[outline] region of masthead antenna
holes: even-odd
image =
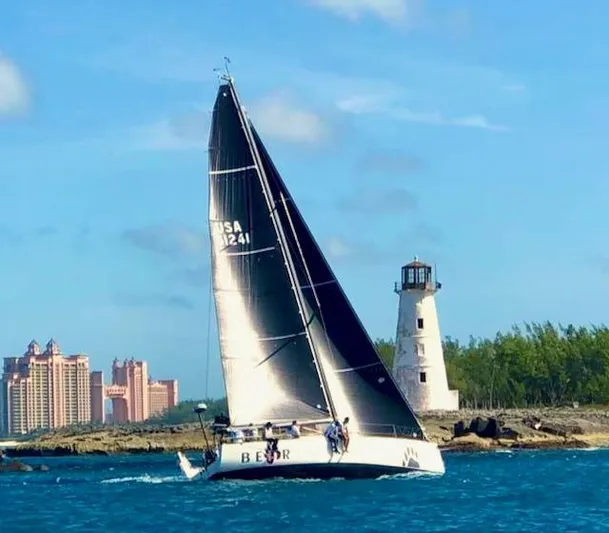
[[[224,74],[222,75],[222,79],[227,80],[225,81],[232,82],[233,80],[230,71],[229,66],[231,62],[230,60],[231,59],[226,56],[224,56]]]
[[[224,69],[218,68],[214,68],[213,71],[218,77],[219,81],[232,82],[233,80],[229,68],[230,60],[231,59],[224,55]]]

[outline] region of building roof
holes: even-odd
[[[405,265],[405,267],[428,267],[431,266],[427,264],[420,261],[419,260],[417,256],[415,256],[413,261],[412,262]]]

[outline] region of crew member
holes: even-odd
[[[324,435],[330,444],[333,453],[339,453],[338,446],[337,448],[338,440],[338,430],[339,424],[338,420],[334,420],[325,430]]]
[[[350,439],[349,434],[348,427],[349,421],[349,417],[345,417],[340,430],[339,437],[342,442],[343,452],[347,452]]]
[[[280,453],[278,449],[278,439],[274,437],[272,426],[272,422],[268,422],[264,427],[264,438],[267,443],[267,451],[280,457]]]
[[[300,429],[298,425],[296,420],[294,420],[291,425],[288,429],[288,435],[293,438],[299,438],[300,436]]]

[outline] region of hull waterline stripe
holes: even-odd
[[[428,472],[419,468],[378,465],[373,465],[362,463],[330,463],[328,464],[309,464],[279,465],[255,467],[221,471],[211,473],[208,479],[212,481],[226,479],[234,479],[255,480],[279,477],[285,478],[304,479],[310,478],[319,479],[343,478],[348,479],[373,479],[385,475],[392,475],[418,471]]]
[[[248,166],[231,169],[217,170],[209,171],[209,175],[211,176],[228,174],[242,172],[244,171],[257,169],[257,165],[250,165]]]

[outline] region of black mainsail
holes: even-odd
[[[372,434],[421,433],[421,428],[412,410],[379,356],[294,202],[259,136],[241,108],[233,83],[230,79],[218,89],[210,141],[210,222],[212,229],[214,287],[230,416],[233,424],[287,419],[312,420],[349,416],[360,430]],[[255,381],[254,389],[247,384],[248,376]]]
[[[212,278],[220,338],[220,347],[231,422],[235,425],[260,424],[268,421],[323,420],[331,416],[305,326],[300,315],[293,282],[285,265],[285,258],[265,193],[240,106],[232,82],[220,86],[214,107],[209,144],[209,215],[212,249]]]

